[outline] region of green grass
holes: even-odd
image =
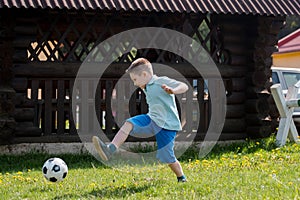
[[[233,144],[226,146],[216,146],[209,155],[204,158],[198,158],[198,148],[192,146],[180,159],[188,179],[188,183],[177,183],[175,177],[168,167],[163,165],[149,166],[124,166],[124,171],[106,167],[89,155],[62,155],[30,154],[19,156],[0,156],[0,199],[105,199],[229,199],[300,199],[300,146],[292,143],[277,149],[274,142],[274,136],[270,138],[252,141],[248,139],[245,143]],[[69,168],[69,173],[66,179],[59,183],[49,183],[42,175],[41,168],[44,161],[51,156],[57,156],[65,160]]]

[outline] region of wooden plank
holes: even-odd
[[[73,113],[72,106],[72,96],[73,92],[74,80],[72,79],[70,80],[69,81],[69,93],[70,97],[69,95],[70,100],[69,109],[69,129],[70,129],[69,131],[71,135],[73,135],[77,134],[76,125],[75,127],[76,119],[74,119],[73,115],[77,116],[76,115],[76,105],[74,109],[75,113]]]
[[[120,80],[117,84],[116,92],[117,96],[117,102],[116,109],[117,107],[116,113],[117,111],[117,116],[116,120],[117,120],[119,126],[121,126],[125,119],[125,110],[124,112],[125,104],[125,82],[124,80]]]
[[[35,77],[55,77],[72,78],[76,77],[78,71],[81,66],[81,62],[43,62],[45,63],[37,62],[31,62],[29,63],[22,63],[14,64],[13,71],[16,76]],[[107,68],[105,72],[102,77],[105,78],[110,78],[121,77],[125,72],[128,66],[123,63],[116,63],[110,64],[98,62],[92,63],[85,63],[86,68],[88,68],[87,73],[81,75],[81,77],[90,77],[99,78],[94,76],[98,74],[98,68]],[[230,78],[235,77],[244,77],[248,72],[246,66],[217,65],[218,69],[222,77],[226,77]],[[198,78],[201,76],[197,70],[189,64],[183,63],[164,63],[180,73],[185,76],[183,77],[190,78]],[[210,69],[213,66],[209,65],[201,64],[201,74],[207,77],[216,77],[215,71]],[[168,68],[164,69],[163,68],[159,70],[161,74],[169,74]]]
[[[88,83],[88,79],[82,79],[81,81],[79,94],[81,101],[79,114],[80,116],[79,129],[81,134],[87,134],[89,130],[88,128],[89,120],[89,112],[88,97],[89,92]]]
[[[113,85],[113,81],[108,80],[107,82],[106,80],[105,91],[105,109],[106,107],[105,114],[105,126],[106,134],[108,134],[112,133],[112,129],[114,124],[114,121],[112,113],[111,105],[112,95]]]
[[[102,130],[105,125],[103,122],[103,111],[104,111],[103,107],[105,107],[104,93],[105,89],[105,82],[103,81],[99,81],[99,84],[97,88],[97,94],[96,101],[97,105],[96,103],[98,110],[97,108],[98,113],[97,115],[100,126],[100,127]]]
[[[204,80],[202,79],[197,79],[197,96],[199,107],[199,113],[200,119],[198,120],[199,122],[198,130],[196,131],[203,133],[207,131],[208,125],[208,121],[207,109],[205,109],[204,94]]]
[[[33,121],[34,125],[34,126],[39,127],[40,127],[40,122],[42,110],[42,102],[40,102],[38,101],[38,97],[39,81],[37,80],[32,80],[31,83],[31,99],[34,101],[35,105],[35,112],[36,110],[35,116]]]
[[[131,94],[129,94],[129,112],[131,116],[136,115],[137,111],[137,94],[136,89],[137,89],[133,84],[131,81],[129,87],[131,92],[132,91],[134,92]]]
[[[65,81],[63,80],[58,80],[57,95],[57,134],[64,134],[65,132],[65,112],[64,108],[65,100]]]
[[[193,91],[194,90],[190,89],[186,92],[186,122],[185,129],[187,133],[191,133],[193,128],[192,126],[193,124],[193,107],[192,109],[193,101],[192,103],[193,99]],[[191,85],[193,84],[193,80],[192,79],[188,79]]]
[[[103,125],[102,116],[103,118],[102,109],[102,105],[103,91],[102,87],[103,87],[106,85],[102,82],[104,81],[97,81],[97,83],[95,83],[96,88],[95,101],[95,110],[97,118],[94,120],[98,120],[94,123],[94,130],[97,130],[97,126],[98,128],[100,125],[100,130],[103,126]]]
[[[44,105],[45,110],[44,123],[43,121],[44,127],[44,131],[45,135],[49,135],[52,134],[52,115],[52,81],[50,80],[46,80],[45,83],[44,95],[45,97],[45,107]]]

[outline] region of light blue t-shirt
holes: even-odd
[[[178,131],[182,130],[178,112],[175,101],[175,94],[169,94],[160,87],[164,84],[169,87],[174,88],[178,86],[179,82],[173,79],[164,76],[160,77],[153,75],[152,79],[148,83],[143,91],[146,95],[146,100],[148,104],[149,110],[148,114],[153,121],[160,127],[165,129]]]

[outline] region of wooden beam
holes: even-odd
[[[82,63],[78,62],[69,63],[63,62],[33,62],[25,64],[22,63],[14,64],[13,71],[16,76],[37,77],[75,77]],[[114,77],[114,78],[122,76],[125,72],[125,71],[129,66],[129,64],[119,63],[106,64],[104,63],[83,63],[88,71],[85,75],[89,76],[97,74],[99,68],[106,67],[107,69],[105,70],[104,77]],[[176,70],[186,77],[191,78],[199,78],[202,74],[208,77],[216,77],[215,70],[211,70],[211,67],[215,67],[208,65],[200,65],[201,69],[200,74],[195,68],[188,64],[182,64],[166,63],[165,65],[170,67]],[[247,66],[239,66],[219,65],[218,69],[222,77],[244,77],[247,73]],[[162,67],[159,71],[160,74],[169,74],[168,72],[169,68],[164,69]]]

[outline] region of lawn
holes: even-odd
[[[300,199],[300,145],[289,143],[284,147],[278,148],[274,145],[274,136],[266,139],[256,140],[248,140],[243,143],[237,143],[226,146],[216,146],[209,155],[204,158],[198,158],[198,148],[192,146],[180,159],[188,179],[188,183],[178,183],[168,167],[163,165],[129,166],[124,166],[124,170],[106,167],[90,155],[62,155],[28,154],[21,156],[0,156],[0,199],[117,199],[231,199]],[[65,180],[59,183],[52,183],[45,180],[42,174],[41,168],[45,160],[54,155],[65,160],[69,168],[69,173]]]

